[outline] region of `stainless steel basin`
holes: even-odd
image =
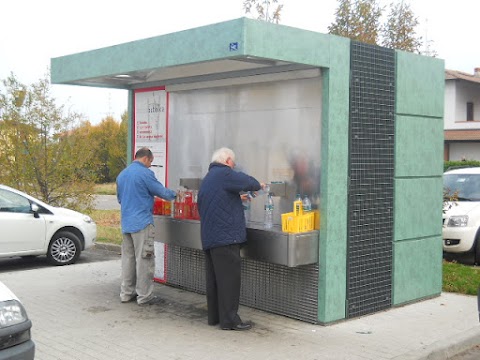
[[[262,224],[256,223],[247,223],[247,242],[241,251],[242,257],[249,258],[261,261],[293,267],[304,265],[318,263],[318,255],[319,231],[315,230],[310,232],[291,234],[282,232],[280,227],[276,226],[270,229],[263,228]],[[155,241],[158,241],[167,244],[179,246],[201,250],[200,222],[196,220],[182,220],[164,216],[154,216],[154,220],[156,231]]]

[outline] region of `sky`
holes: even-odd
[[[0,79],[6,79],[12,72],[20,82],[28,85],[36,82],[49,73],[50,59],[62,56],[152,37],[243,17],[243,0],[189,0],[177,1],[155,0],[137,0],[130,2],[114,0],[85,0],[79,1],[33,0],[13,1],[2,1],[0,16]],[[411,7],[420,24],[417,29],[417,34],[428,41],[441,59],[445,60],[445,68],[473,74],[475,68],[480,66],[480,49],[476,27],[480,10],[480,1],[464,0],[449,1],[429,0],[410,0]],[[53,97],[57,99],[57,103],[82,115],[93,123],[98,123],[109,114],[118,120],[127,107],[127,90],[107,89],[55,84],[51,86]],[[334,14],[338,4],[338,0],[278,0],[284,5],[280,24],[323,33],[328,33],[328,27],[334,20]],[[392,0],[379,0],[379,4],[386,7],[386,14]]]

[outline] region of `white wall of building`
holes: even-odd
[[[456,116],[456,112],[455,114],[456,108],[456,80],[447,80],[445,86],[444,112],[444,130],[451,130],[456,128],[455,122]]]
[[[449,160],[453,161],[466,159],[467,160],[480,160],[480,142],[456,142],[454,143],[450,143],[449,148],[449,152],[450,156]]]
[[[445,107],[444,118],[445,130],[465,129],[480,129],[480,87],[478,84],[470,83],[465,81],[451,80],[447,80],[445,88]],[[467,102],[474,102],[474,121],[467,121]]]

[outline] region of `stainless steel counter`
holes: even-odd
[[[251,222],[247,224],[247,244],[242,249],[241,253],[242,257],[249,258],[261,261],[293,267],[310,264],[314,264],[318,262],[318,253],[319,231],[291,234],[282,232],[280,227],[275,226],[271,229],[264,229],[263,224],[253,223]],[[200,222],[196,220],[180,220],[165,216],[154,216],[154,220],[156,231],[155,240],[163,243],[201,250]]]

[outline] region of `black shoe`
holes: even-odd
[[[219,324],[219,321],[208,321],[208,325],[210,326],[214,326]]]
[[[248,323],[240,323],[233,327],[222,327],[222,330],[238,330],[236,331],[250,330],[252,327],[252,325]]]
[[[144,306],[158,304],[166,302],[158,296],[154,296],[149,300],[147,301],[142,303],[138,303],[139,306]]]

